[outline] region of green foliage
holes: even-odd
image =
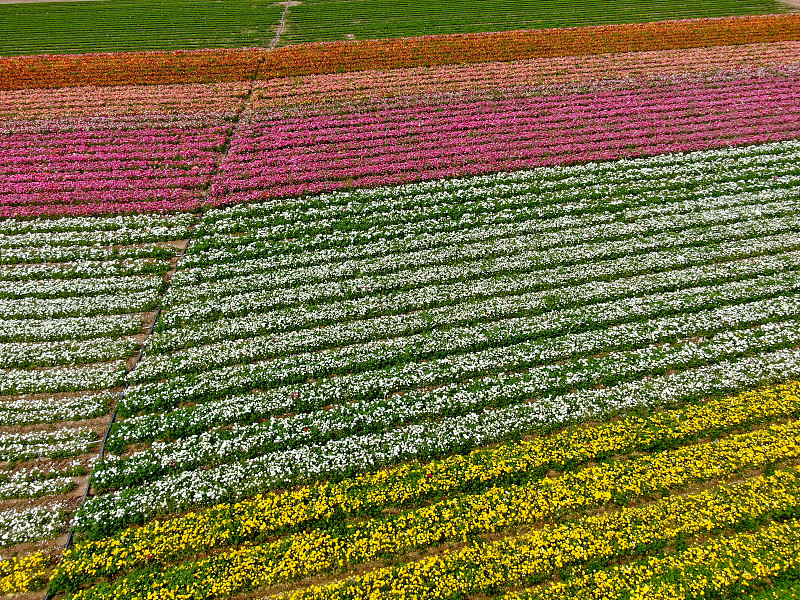
[[[100,0],[9,4],[0,4],[0,55],[48,54],[118,51],[192,49],[226,47],[267,47],[274,37],[284,7],[270,0]]]
[[[495,0],[424,0],[415,2],[388,0],[303,0],[299,5],[290,7],[285,33],[281,36],[280,45],[319,41],[354,39],[369,39],[437,34],[448,34],[582,26],[656,21],[674,19],[760,14],[786,12],[786,6],[773,0],[701,0],[696,2],[665,0],[630,0],[609,2],[602,0],[582,0],[578,2],[547,0],[517,0],[502,3]]]

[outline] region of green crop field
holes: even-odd
[[[790,8],[776,0],[628,0],[613,2],[590,0],[567,2],[560,0],[519,0],[503,3],[494,0],[423,0],[414,3],[391,0],[303,0],[292,4],[287,14],[287,24],[278,45],[308,42],[474,32],[638,22],[684,18],[759,14],[785,12]],[[266,47],[274,37],[285,5],[273,0],[101,0],[88,2],[0,3],[0,55],[257,46]]]
[[[4,55],[181,49],[228,47],[268,46],[275,35],[284,7],[271,0],[102,0],[91,1],[0,4],[0,54]]]
[[[518,0],[507,2],[492,0],[423,0],[417,2],[384,0],[304,0],[289,10],[286,30],[281,38],[281,45],[317,41],[344,40],[351,36],[355,39],[367,39],[435,34],[466,33],[534,28],[546,28],[641,22],[700,17],[714,17],[785,12],[786,6],[773,0],[611,0],[582,0],[571,2],[560,0]]]

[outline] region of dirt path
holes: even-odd
[[[796,9],[800,9],[800,0],[781,0],[782,3],[792,7]]]
[[[277,44],[282,33],[285,27],[287,15],[290,7],[295,6],[301,4],[301,1],[286,0],[283,2],[279,2],[275,4],[283,4],[285,8],[282,14],[280,22],[275,37],[271,42],[268,49],[273,50]]]

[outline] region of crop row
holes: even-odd
[[[58,403],[54,404],[51,398],[38,396],[30,397],[23,396],[13,400],[4,400],[0,407],[0,421],[7,426],[23,425],[63,421],[75,421],[92,419],[109,414],[111,406],[117,398],[116,394],[104,390],[104,392],[84,392],[65,395],[59,399]]]
[[[563,469],[575,464],[574,453],[590,460],[592,452],[584,441],[593,440],[604,457],[643,442],[645,448],[659,443],[668,445],[671,434],[690,441],[700,431],[719,431],[726,428],[797,410],[791,403],[778,410],[772,395],[773,416],[767,417],[762,406],[747,418],[740,405],[757,399],[759,394],[734,399],[733,423],[709,406],[692,407],[673,414],[668,412],[653,417],[659,424],[638,419],[600,426],[595,430],[578,429],[535,440],[469,455],[481,466],[478,470],[454,458],[444,460],[452,466],[408,465],[399,471],[417,470],[416,478],[401,476],[394,493],[422,492],[450,487],[461,488],[467,483],[447,469],[452,468],[469,477],[485,478],[490,470],[503,480],[512,476],[503,460],[517,461],[518,474],[531,480],[459,495],[392,514],[383,513],[373,503],[394,472],[365,476],[378,484],[373,493],[368,481],[356,480],[334,484],[334,488],[353,487],[352,503],[327,483],[317,487],[323,503],[312,501],[308,490],[252,500],[233,506],[221,506],[204,513],[186,515],[178,520],[123,532],[110,539],[82,544],[66,555],[54,578],[57,586],[69,586],[78,581],[178,558],[218,545],[241,544],[244,540],[270,538],[271,522],[288,524],[290,536],[274,542],[216,553],[211,557],[162,570],[164,577],[153,587],[149,568],[76,597],[140,597],[135,593],[162,593],[193,580],[200,584],[182,590],[197,599],[238,592],[255,585],[272,585],[334,567],[341,567],[452,540],[493,533],[615,502],[620,503],[698,482],[727,477],[741,470],[772,461],[795,460],[797,446],[790,443],[797,425],[794,421],[700,445],[694,445],[565,473],[561,478],[537,478],[546,467]],[[295,510],[311,518],[309,530],[293,533],[299,522],[285,513],[296,502]],[[738,497],[762,504],[755,489],[764,483],[757,481]],[[349,514],[365,512],[373,518],[367,521],[339,521]],[[196,535],[206,527],[215,528],[210,538]],[[547,452],[558,447],[557,458]],[[421,476],[422,491],[414,483]],[[786,394],[791,388],[783,388],[777,395]],[[228,588],[222,582],[242,586]],[[715,401],[721,409],[726,401]],[[320,519],[311,515],[320,510]],[[499,466],[492,458],[502,458]],[[332,511],[331,502],[340,506]]]
[[[151,85],[147,86],[77,87],[71,86],[53,90],[43,89],[32,89],[0,92],[0,119],[46,120],[60,122],[69,119],[87,118],[98,122],[102,117],[122,120],[138,115],[146,114],[157,122],[173,117],[199,119],[206,117],[232,119],[235,115],[235,107],[231,102],[231,97],[246,95],[248,85],[243,82],[204,85],[168,86]],[[779,60],[780,52],[776,46],[777,54],[773,58],[773,51],[766,51],[765,60]],[[2,140],[0,147],[9,147],[13,144],[12,140]],[[68,60],[70,57],[57,57],[57,60]]]
[[[45,554],[41,550],[24,556],[0,559],[0,593],[10,594],[35,590],[44,585],[48,579],[46,571],[49,561]]]
[[[687,269],[605,283],[599,282],[577,287],[561,303],[551,300],[556,294],[527,294],[517,297],[499,298],[460,308],[466,325],[456,329],[440,331],[435,329],[405,338],[381,340],[371,343],[297,356],[280,361],[238,365],[173,377],[165,382],[142,384],[131,389],[127,397],[123,414],[127,415],[172,407],[181,402],[210,400],[228,393],[248,392],[254,389],[264,390],[283,384],[300,384],[311,378],[371,370],[416,359],[429,359],[575,331],[599,328],[603,325],[644,319],[691,310],[698,310],[774,296],[791,294],[797,290],[798,280],[792,256],[788,254],[786,260],[766,258],[752,265],[746,260]],[[578,299],[581,294],[588,296],[589,304],[582,306]],[[481,314],[495,323],[482,325]]]
[[[279,273],[240,276],[192,285],[178,283],[169,293],[170,311],[166,314],[162,331],[170,326],[278,311],[284,325],[273,330],[292,330],[292,314],[296,312],[298,324],[308,320],[302,309],[311,306],[318,312],[317,323],[326,323],[325,311],[340,311],[342,319],[372,317],[394,313],[400,305],[411,311],[451,304],[457,298],[476,301],[494,295],[520,294],[638,274],[643,271],[632,264],[636,255],[649,264],[650,269],[666,270],[696,264],[698,246],[713,249],[720,260],[769,252],[797,227],[791,200],[770,201],[764,197],[764,206],[711,208],[695,214],[682,214],[643,220],[637,223],[616,225],[622,239],[602,241],[615,227],[599,225],[596,229],[601,242],[592,242],[592,227],[566,229],[561,233],[523,235],[507,240],[490,240],[455,246],[456,250],[426,251],[391,256],[384,260],[349,261],[344,264],[297,269],[304,277]],[[474,292],[466,292],[463,288],[467,281],[476,285]],[[382,311],[376,304],[379,299],[386,303]],[[763,207],[764,217],[754,218]],[[597,260],[595,269],[586,265]],[[694,237],[703,241],[695,246]],[[754,247],[744,248],[748,240]],[[353,305],[360,300],[360,310]],[[441,255],[453,260],[440,260]]]
[[[229,234],[198,233],[197,248],[192,249],[176,282],[182,288],[190,286],[204,296],[211,296],[203,282],[224,280],[231,292],[244,292],[255,289],[260,278],[262,289],[296,286],[303,281],[310,283],[356,276],[378,275],[458,261],[474,262],[479,249],[485,249],[487,259],[537,251],[545,257],[545,250],[585,244],[588,250],[605,242],[631,243],[633,237],[709,225],[705,220],[717,215],[720,225],[748,218],[757,205],[767,204],[765,218],[792,213],[785,207],[800,182],[800,174],[786,173],[767,181],[745,184],[738,181],[706,186],[697,181],[698,189],[689,195],[663,191],[656,182],[647,193],[664,197],[658,205],[635,197],[615,199],[615,206],[593,212],[594,201],[568,199],[552,206],[510,206],[502,200],[482,201],[484,214],[467,213],[450,217],[437,215],[441,208],[419,209],[421,220],[408,225],[409,229],[428,229],[417,243],[392,239],[403,211],[363,218],[368,229],[353,229],[349,218],[330,219],[332,229],[339,229],[339,233],[326,235],[333,240],[347,236],[380,237],[384,239],[353,244],[349,253],[337,247],[319,250],[313,242],[315,231],[304,231],[302,226],[294,226],[295,244],[286,244],[282,256],[271,256],[281,244],[268,239],[281,227],[256,229],[232,246]],[[443,228],[450,218],[461,225],[453,231]],[[606,189],[606,198],[612,197],[613,190]],[[588,234],[594,227],[597,236],[593,238]],[[616,256],[610,249],[603,257]],[[769,173],[773,168],[763,168],[762,173]],[[673,226],[664,225],[671,219],[675,221]],[[434,213],[428,220],[426,212]]]
[[[59,536],[67,529],[68,519],[68,509],[64,502],[58,501],[23,509],[0,509],[0,548]]]

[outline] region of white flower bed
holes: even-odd
[[[97,362],[105,362],[134,355],[138,349],[139,342],[130,336],[118,339],[108,338],[98,338],[81,341],[67,341],[57,344],[50,342],[16,342],[0,343],[0,369],[62,365],[73,365]]]
[[[120,277],[163,272],[162,265],[151,260],[118,259],[106,261],[79,261],[67,263],[0,265],[0,281],[29,282],[54,279],[81,279],[111,277]]]
[[[22,543],[57,537],[67,529],[68,514],[65,503],[56,502],[50,504],[24,509],[12,509],[0,510],[0,547],[4,547]]]
[[[80,340],[101,337],[113,337],[137,334],[141,332],[143,321],[142,316],[138,314],[125,314],[121,315],[100,315],[92,317],[77,317],[53,319],[0,319],[0,340],[7,342],[15,341],[38,342],[68,340]]]
[[[35,431],[24,433],[0,433],[0,461],[16,461],[44,457],[56,457],[75,456],[85,453],[93,446],[99,443],[97,433],[85,427],[70,427],[48,432]]]
[[[271,274],[261,277],[258,291],[242,291],[235,280],[219,280],[206,285],[182,286],[178,280],[169,290],[166,301],[169,308],[159,329],[194,320],[205,320],[220,315],[233,315],[256,311],[264,311],[300,303],[319,303],[366,296],[446,281],[474,278],[482,274],[516,269],[513,255],[526,250],[534,252],[542,248],[575,245],[587,242],[595,238],[649,236],[665,231],[714,226],[756,219],[763,220],[771,215],[779,216],[796,211],[796,194],[791,199],[771,202],[765,197],[759,204],[624,223],[609,224],[604,236],[603,226],[587,227],[576,232],[572,230],[504,241],[509,245],[511,257],[484,260],[488,248],[480,243],[469,252],[459,249],[451,256],[446,251],[447,259],[435,259],[429,264],[433,255],[442,250],[426,252],[420,257],[402,258],[390,257],[396,262],[403,262],[402,266],[388,268],[385,274],[361,275],[356,264],[348,267],[352,278],[327,277],[331,267],[318,267],[318,275],[302,270],[286,275]],[[584,258],[576,248],[575,262],[593,260],[591,252]],[[524,264],[536,265],[537,255],[518,259]],[[458,256],[474,259],[472,263],[450,264]],[[322,282],[302,284],[297,287],[285,287],[304,281],[318,279]],[[793,215],[789,218],[790,228],[796,228],[797,217]],[[690,240],[695,231],[683,232]],[[751,232],[759,223],[749,223]],[[762,229],[762,233],[774,233],[769,229]],[[567,253],[566,248],[561,251],[562,256]]]
[[[62,367],[25,370],[0,370],[0,395],[8,395],[42,393],[68,392],[86,390],[98,390],[123,386],[127,371],[125,360],[112,361],[114,362],[95,364],[77,367]]]
[[[38,247],[30,247],[6,249],[0,254],[0,264],[59,262],[90,261],[103,261],[117,259],[144,259],[155,255],[163,257],[171,251],[157,244],[147,244],[142,246],[137,246],[117,248],[98,248],[74,246],[54,246],[42,245]]]
[[[77,216],[35,220],[37,219],[26,220],[4,219],[0,224],[0,235],[4,236],[43,233],[51,234],[58,233],[75,232],[75,235],[85,235],[90,232],[115,232],[123,230],[150,232],[162,229],[165,236],[171,236],[186,231],[194,220],[194,216],[183,214],[175,215],[143,214],[134,215],[119,215],[104,217],[89,216],[85,217]],[[184,239],[180,237],[169,237],[166,239]]]
[[[154,309],[165,284],[163,277],[177,251],[174,246],[163,242],[185,239],[196,218],[192,215],[136,215],[132,216],[21,220],[5,219],[0,224],[0,403],[0,463],[10,463],[0,468],[0,502],[59,496],[77,487],[76,477],[86,475],[101,444],[99,433],[85,425],[63,423],[107,416],[125,381],[127,360],[138,352],[145,314]],[[66,503],[52,502],[48,505],[0,510],[0,546],[52,538],[66,531],[70,511]],[[46,429],[14,433],[13,426],[44,424]],[[80,457],[62,466],[64,457]]]
[[[132,387],[121,404],[122,415],[173,406],[180,402],[202,398],[209,399],[230,393],[262,389],[356,369],[362,371],[395,361],[418,360],[424,356],[482,345],[491,345],[495,337],[502,339],[509,336],[534,338],[576,328],[585,328],[586,324],[610,319],[631,320],[636,317],[680,312],[693,303],[699,308],[724,304],[734,298],[753,299],[800,289],[800,278],[794,270],[800,267],[800,251],[784,255],[709,265],[609,282],[597,282],[550,292],[498,298],[457,307],[465,322],[474,324],[442,331],[434,330],[420,334],[317,352],[293,355],[267,362],[230,366],[172,378],[162,383],[150,383]],[[427,314],[434,325],[439,314],[453,312],[448,306],[446,310],[432,310]],[[705,289],[695,287],[727,279],[735,281]],[[554,311],[571,305],[577,308],[560,314]]]
[[[604,280],[669,270],[688,265],[698,265],[775,252],[800,246],[800,237],[793,233],[783,235],[725,243],[708,247],[692,247],[666,251],[658,251],[571,267],[555,267],[530,273],[520,272],[467,282],[414,289],[406,293],[373,298],[373,303],[378,304],[391,314],[360,321],[331,324],[321,329],[297,329],[264,336],[247,336],[248,331],[238,332],[229,326],[221,330],[212,323],[212,332],[208,333],[201,327],[188,332],[182,329],[156,334],[148,344],[148,354],[191,345],[189,350],[169,355],[146,356],[137,369],[135,381],[164,378],[174,373],[197,371],[218,365],[257,360],[287,354],[369,341],[375,338],[405,335],[436,326],[453,325],[464,321],[464,316],[459,309],[468,299],[506,295],[518,295],[525,291],[575,285],[583,281]],[[440,305],[454,303],[449,319],[440,312],[432,321],[430,311],[414,312],[426,299]],[[275,314],[262,315],[261,322],[251,316],[247,323],[257,331],[276,326]],[[222,342],[198,345],[215,334],[225,336]],[[321,319],[327,312],[321,308],[311,313]],[[191,333],[195,334],[194,344],[186,340]],[[402,316],[390,313],[404,309]],[[236,332],[245,339],[236,340]],[[331,307],[335,312],[338,304]]]
[[[21,318],[46,319],[73,316],[86,316],[145,312],[153,309],[156,304],[157,295],[153,290],[141,292],[132,292],[124,294],[99,294],[86,297],[64,298],[48,298],[44,299],[28,298],[0,299],[0,312],[6,319]]]
[[[327,440],[366,431],[380,431],[386,428],[441,416],[467,413],[488,407],[521,402],[527,399],[629,379],[670,369],[678,369],[744,355],[756,355],[776,347],[800,345],[800,322],[792,320],[718,333],[710,338],[683,340],[674,345],[652,346],[630,351],[615,351],[598,358],[579,357],[555,364],[547,364],[519,371],[526,364],[564,359],[565,352],[527,345],[485,351],[456,358],[429,370],[429,364],[406,364],[395,377],[408,386],[436,385],[442,381],[456,381],[490,370],[516,369],[513,373],[492,376],[476,381],[464,381],[446,386],[439,396],[417,390],[379,402],[367,402],[295,417],[273,419],[265,423],[187,437],[177,442],[155,443],[151,449],[117,461],[109,456],[92,475],[98,488],[121,487],[128,482],[154,478],[165,470],[176,471],[296,447],[312,441]],[[481,393],[484,389],[501,391],[502,395]],[[638,343],[634,337],[627,343]]]
[[[163,284],[163,279],[158,276],[128,276],[126,277],[100,277],[89,279],[71,279],[37,280],[21,282],[17,281],[0,281],[0,298],[20,298],[29,297],[42,299],[47,298],[63,298],[73,296],[81,296],[105,294],[123,295],[134,292],[158,293]]]
[[[119,394],[106,391],[98,393],[81,393],[74,396],[58,398],[21,396],[17,399],[0,401],[0,423],[10,426],[38,423],[50,423],[60,421],[75,421],[94,418],[108,414],[113,401],[118,399]]]

